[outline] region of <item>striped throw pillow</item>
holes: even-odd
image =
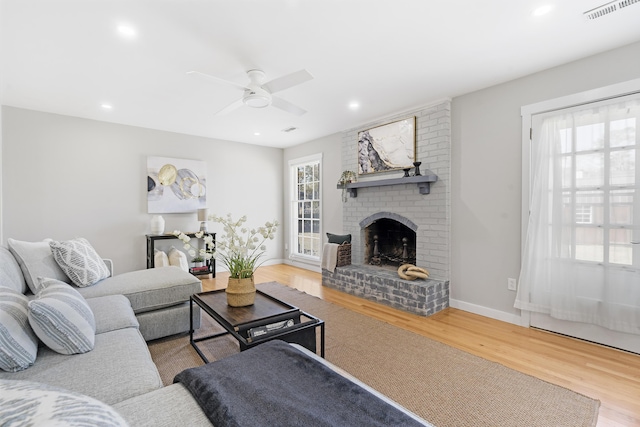
[[[54,279],[38,278],[40,284],[39,291],[35,298],[28,303],[29,311],[29,321],[35,333],[45,345],[54,351],[63,354],[75,354],[88,352],[94,348],[96,327],[93,313],[82,295],[69,285]]]
[[[26,369],[34,363],[36,359],[38,346],[38,340],[31,327],[28,320],[28,298],[18,291],[5,287],[0,287],[0,369],[10,372],[15,372]]]
[[[17,380],[0,380],[0,418],[2,425],[21,426],[85,426],[108,427],[126,427],[127,423],[113,408],[93,398],[56,387],[36,382]]]
[[[90,286],[110,276],[110,271],[103,260],[88,241],[83,238],[79,238],[66,241],[50,241],[49,244],[51,251],[56,262],[73,283],[79,287],[85,287]]]

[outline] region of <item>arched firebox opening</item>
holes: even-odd
[[[399,266],[406,263],[416,264],[416,234],[417,226],[407,219],[396,214],[381,213],[369,218],[362,223],[368,224],[363,227],[364,247],[364,258],[363,263],[372,265],[383,266]]]

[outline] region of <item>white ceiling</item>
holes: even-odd
[[[583,12],[604,4],[604,0],[144,0],[0,0],[2,104],[24,108],[207,137],[284,148],[368,123],[389,115],[476,90],[640,40],[640,2],[591,22],[583,18]],[[195,70],[246,85],[246,70],[261,68],[269,80],[306,68],[315,79],[277,94],[309,112],[300,117],[273,108],[256,109],[245,107],[216,118],[215,113],[243,95],[240,90],[186,73]],[[123,39],[116,30],[124,22],[138,31],[135,39]],[[548,15],[533,17],[531,11],[545,2],[556,6]],[[357,100],[362,108],[352,112],[347,104]],[[104,102],[114,106],[110,111],[100,107]],[[281,131],[293,125],[298,130],[287,133]]]

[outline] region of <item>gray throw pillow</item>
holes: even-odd
[[[86,301],[79,292],[68,284],[53,279],[39,278],[41,289],[33,300],[28,303],[29,311],[29,321],[35,333],[45,345],[55,352],[62,354],[75,354],[88,352],[94,348],[96,327],[94,315]]]
[[[35,362],[38,348],[38,340],[31,327],[28,320],[28,298],[18,291],[4,287],[0,287],[0,369],[10,372],[16,372],[28,368]]]
[[[17,380],[0,380],[0,419],[4,425],[19,426],[85,426],[108,427],[127,427],[126,421],[111,407],[91,397],[52,386],[36,382]]]
[[[328,238],[328,243],[342,244],[345,243],[351,243],[351,234],[343,235],[338,235],[330,233],[326,233]]]
[[[83,238],[78,238],[67,241],[50,241],[49,246],[55,260],[59,266],[73,283],[80,287],[85,287],[90,286],[110,276],[110,271],[103,260],[87,240]]]

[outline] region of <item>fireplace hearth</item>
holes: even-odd
[[[369,265],[349,265],[341,267],[337,267],[333,273],[327,270],[322,271],[322,285],[388,306],[423,316],[430,316],[449,306],[449,281],[433,279],[408,281],[398,277],[396,270],[385,267],[377,267]]]

